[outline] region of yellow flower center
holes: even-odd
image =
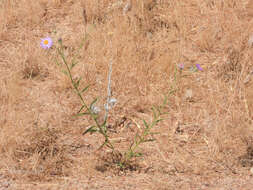
[[[48,45],[49,41],[48,43],[48,40],[44,40],[44,44],[47,45]]]

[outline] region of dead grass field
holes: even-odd
[[[0,7],[0,189],[101,189],[105,190],[120,189],[152,189],[161,190],[174,189],[249,190],[253,189],[253,81],[253,41],[253,1],[221,0],[136,0],[129,1],[121,0],[1,0]],[[103,137],[98,134],[81,135],[93,121],[88,117],[72,117],[80,109],[80,101],[74,92],[69,79],[61,71],[54,61],[59,58],[56,51],[57,41],[60,37],[64,45],[64,50],[69,59],[73,57],[76,50],[80,45],[85,35],[87,38],[78,58],[79,64],[73,69],[74,77],[82,77],[81,85],[92,84],[85,96],[87,103],[99,96],[97,105],[103,108],[107,95],[108,64],[112,60],[112,87],[113,97],[117,99],[117,104],[109,113],[108,124],[111,130],[110,135],[119,151],[127,150],[136,132],[142,128],[142,119],[151,120],[152,113],[150,108],[161,103],[165,94],[169,97],[166,119],[153,129],[156,141],[142,144],[139,150],[144,154],[135,160],[131,170],[121,171],[113,163],[113,159],[107,149],[97,150],[103,142]],[[54,45],[48,51],[40,47],[40,39],[48,36],[53,39]],[[191,72],[190,67],[200,64],[204,71]],[[182,72],[175,72],[180,63],[185,64]]]

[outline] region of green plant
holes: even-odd
[[[110,141],[110,140],[107,133],[108,132],[106,124],[107,117],[101,125],[98,121],[98,116],[96,112],[95,110],[94,112],[94,106],[98,99],[96,98],[95,98],[88,107],[87,103],[84,100],[83,93],[87,91],[89,87],[89,85],[88,85],[84,88],[81,89],[80,86],[81,76],[79,79],[75,80],[73,79],[72,70],[77,64],[78,62],[74,59],[72,59],[71,64],[68,64],[67,59],[66,59],[63,51],[63,47],[62,40],[58,40],[60,46],[56,49],[61,58],[66,68],[67,69],[62,71],[70,78],[71,82],[72,85],[82,104],[76,116],[79,116],[88,115],[92,118],[95,123],[95,125],[93,125],[86,130],[83,134],[85,134],[89,132],[91,133],[98,132],[104,137],[104,142],[101,146],[100,148],[101,148],[105,145],[114,151],[114,147]],[[82,48],[84,43],[80,46],[80,50]]]
[[[74,90],[81,102],[81,106],[79,110],[75,116],[90,116],[94,122],[94,124],[84,131],[83,135],[90,133],[94,133],[98,132],[104,137],[104,141],[102,145],[101,145],[99,149],[105,146],[112,150],[112,153],[117,153],[120,151],[116,151],[108,133],[107,121],[109,109],[117,100],[111,97],[111,82],[112,64],[112,60],[109,65],[108,83],[107,90],[108,92],[107,97],[107,101],[105,105],[105,113],[104,120],[102,124],[98,122],[98,114],[99,110],[96,110],[95,104],[99,98],[95,98],[89,105],[85,102],[84,97],[84,93],[89,89],[89,85],[83,88],[80,87],[81,77],[76,80],[73,79],[72,69],[77,65],[76,56],[71,60],[71,63],[68,63],[63,50],[63,44],[61,38],[58,42],[60,47],[57,47],[57,51],[60,56],[61,60],[65,66],[66,69],[62,71],[70,80]],[[132,158],[137,157],[142,155],[137,151],[140,145],[146,142],[154,141],[154,138],[147,138],[152,135],[157,134],[151,131],[153,127],[157,125],[161,121],[163,120],[162,115],[167,113],[162,111],[164,107],[167,103],[167,97],[166,95],[162,106],[153,106],[152,110],[153,112],[153,118],[151,123],[149,123],[143,119],[144,128],[142,132],[136,134],[134,138],[132,143],[126,152],[123,153],[121,158],[116,162],[120,167],[122,169],[126,169],[130,162]],[[79,50],[84,46],[85,38],[80,47],[79,46]],[[60,66],[59,62],[57,62],[57,65]]]
[[[153,118],[151,123],[149,123],[145,120],[143,119],[144,128],[141,134],[137,133],[136,134],[132,143],[129,148],[124,154],[124,158],[122,163],[118,163],[121,165],[119,166],[124,168],[124,165],[130,161],[133,157],[137,157],[143,155],[137,151],[141,144],[145,143],[146,142],[154,141],[156,139],[147,137],[157,134],[157,133],[151,131],[153,127],[157,125],[160,121],[164,120],[164,118],[162,118],[162,116],[167,114],[168,113],[163,111],[163,110],[168,103],[168,99],[166,95],[165,97],[162,105],[158,106],[153,106],[152,108],[153,114]]]

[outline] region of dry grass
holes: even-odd
[[[40,0],[22,0],[18,1],[2,0],[0,4],[0,155],[0,173],[9,184],[0,186],[13,189],[46,189],[165,189],[212,189],[222,187],[229,189],[246,189],[247,181],[253,175],[248,171],[253,165],[252,153],[253,141],[252,119],[253,115],[252,45],[248,40],[253,34],[252,11],[253,1],[217,0],[204,1],[200,0],[173,0],[113,1],[105,0],[100,2],[92,0],[56,0],[52,1]],[[88,117],[78,118],[72,117],[80,107],[79,99],[73,91],[69,80],[56,65],[57,53],[55,46],[60,37],[63,41],[65,53],[71,58],[86,34],[87,38],[78,58],[80,63],[73,70],[75,77],[83,77],[82,85],[91,84],[91,88],[86,94],[87,103],[99,96],[98,106],[102,107],[106,100],[107,78],[109,60],[113,61],[112,82],[113,95],[118,101],[116,107],[110,111],[109,120],[111,135],[119,150],[126,150],[143,119],[151,120],[151,106],[162,102],[163,94],[169,94],[168,119],[162,122],[154,128],[156,141],[140,146],[144,156],[134,161],[129,172],[123,173],[113,166],[114,159],[121,159],[110,155],[105,149],[96,151],[103,139],[98,134],[82,136],[83,131],[93,122]],[[56,43],[50,50],[45,51],[40,46],[40,39],[49,35]],[[190,67],[199,64],[204,68],[202,72],[190,72]],[[181,73],[174,71],[179,63],[184,63],[184,68]],[[225,182],[228,176],[236,182]],[[129,182],[124,181],[119,175],[124,175]],[[216,183],[217,178],[225,179]],[[126,9],[127,2],[131,5]],[[184,179],[190,179],[190,184]]]

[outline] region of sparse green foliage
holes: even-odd
[[[155,140],[156,139],[150,138],[147,137],[156,134],[156,133],[151,132],[151,131],[154,126],[155,126],[165,118],[162,118],[163,115],[168,114],[165,112],[163,112],[163,110],[167,104],[167,96],[165,96],[163,104],[160,106],[155,107],[154,105],[152,108],[153,114],[153,118],[151,123],[149,123],[145,120],[143,119],[144,128],[141,134],[137,133],[134,138],[134,140],[131,145],[129,149],[124,155],[125,157],[124,162],[128,162],[129,161],[134,157],[138,157],[142,155],[139,151],[138,153],[137,150],[141,144],[145,143],[146,142],[151,142]]]
[[[80,83],[82,79],[81,76],[76,82],[73,78],[72,72],[72,69],[79,63],[75,60],[78,55],[78,54],[75,55],[70,64],[69,65],[63,51],[63,47],[62,40],[59,40],[59,46],[57,49],[57,51],[61,58],[67,70],[63,70],[63,74],[64,72],[70,79],[76,93],[80,99],[82,104],[82,105],[78,112],[75,116],[81,116],[88,115],[92,118],[95,123],[95,125],[88,128],[83,134],[84,135],[87,133],[91,133],[98,132],[103,135],[105,139],[103,144],[101,148],[105,145],[113,150],[114,150],[114,148],[110,141],[108,136],[107,133],[106,124],[106,120],[102,125],[100,125],[97,119],[97,115],[98,114],[94,113],[93,107],[97,101],[98,99],[96,98],[91,102],[89,106],[88,106],[84,100],[83,93],[88,90],[89,86],[88,84],[84,89],[80,89]],[[79,48],[78,51],[83,47],[85,40],[83,40],[83,42]],[[61,65],[58,63],[57,61],[57,65]],[[81,112],[84,110],[85,108],[85,112]]]
[[[83,132],[83,136],[88,133],[92,134],[97,132],[101,134],[104,138],[104,142],[99,149],[103,148],[105,146],[109,148],[114,152],[115,148],[111,141],[108,133],[107,122],[109,108],[109,104],[111,99],[111,91],[110,86],[112,67],[112,62],[110,62],[108,81],[108,96],[106,106],[106,113],[104,119],[104,121],[101,125],[98,121],[98,116],[95,109],[95,105],[99,98],[95,98],[88,106],[83,97],[83,93],[87,91],[90,86],[89,84],[84,88],[80,89],[80,85],[82,78],[75,80],[73,78],[72,69],[79,63],[74,59],[78,56],[75,56],[70,65],[67,61],[63,51],[62,39],[59,42],[60,47],[57,50],[62,60],[62,61],[66,68],[67,69],[62,71],[70,78],[74,90],[80,99],[82,104],[79,110],[75,116],[83,116],[87,115],[91,117],[95,124],[91,126]],[[159,122],[163,120],[162,115],[167,114],[167,113],[162,111],[168,102],[167,96],[165,96],[162,106],[152,106],[153,118],[151,123],[150,123],[143,119],[143,123],[144,127],[142,132],[139,134],[138,132],[135,136],[132,143],[129,148],[125,153],[121,154],[123,156],[116,162],[121,169],[125,169],[130,163],[133,158],[142,156],[142,153],[138,152],[140,145],[146,142],[151,142],[156,140],[148,137],[157,133],[151,132],[152,128],[158,124]],[[56,65],[60,65],[58,61]]]

